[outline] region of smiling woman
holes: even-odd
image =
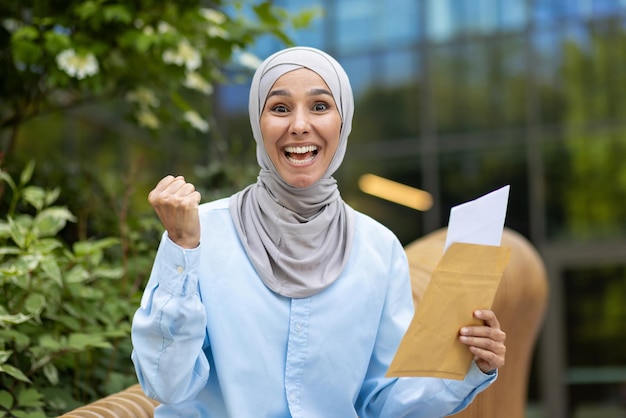
[[[351,208],[343,201],[333,174],[343,161],[352,124],[353,98],[348,76],[336,60],[318,49],[299,47],[279,51],[265,60],[256,71],[250,87],[249,113],[260,169],[257,181],[231,197],[200,205],[200,195],[183,177],[165,176],[148,197],[166,229],[142,301],[133,321],[133,360],[144,392],[162,403],[155,409],[155,417],[193,416],[212,417],[314,417],[371,418],[384,416],[439,417],[460,411],[497,378],[497,369],[504,364],[505,336],[494,313],[488,309],[468,313],[468,323],[473,313],[485,325],[465,326],[458,341],[466,345],[476,359],[463,381],[385,378],[385,373],[414,314],[407,257],[398,239],[384,226]]]
[[[293,187],[307,187],[315,183],[326,173],[338,146],[342,123],[340,115],[332,95],[323,79],[316,73],[308,69],[304,68],[289,72],[280,77],[271,88],[261,114],[260,126],[265,148],[274,167],[283,180]]]

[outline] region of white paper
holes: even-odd
[[[473,200],[456,206],[451,209],[444,251],[454,242],[487,245],[500,246],[506,214],[510,186],[508,185]]]

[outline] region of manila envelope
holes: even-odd
[[[474,358],[467,346],[458,340],[460,327],[471,325],[481,325],[483,322],[473,317],[474,310],[491,308],[501,277],[510,258],[511,249],[507,247],[460,243],[453,243],[444,254],[434,270],[429,284],[417,308],[411,323],[401,342],[394,358],[387,372],[386,377],[406,377],[427,376],[463,380]]]

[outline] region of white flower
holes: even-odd
[[[145,87],[139,87],[133,91],[127,93],[126,98],[129,102],[133,102],[138,103],[142,107],[158,107],[160,104],[160,102],[153,90],[149,89]]]
[[[202,16],[208,21],[217,25],[223,24],[226,20],[226,16],[221,12],[217,10],[208,8],[200,8],[199,11]]]
[[[157,29],[160,34],[168,33],[172,33],[175,32],[175,29],[165,21],[160,21],[157,26]]]
[[[169,49],[163,52],[162,60],[167,63],[172,63],[180,66],[184,65],[187,70],[193,71],[200,67],[201,63],[201,57],[199,52],[195,49],[185,40],[183,40],[178,45],[176,50]]]
[[[209,26],[206,31],[206,32],[209,37],[216,38],[229,39],[229,34],[224,28],[217,26]]]
[[[58,67],[69,75],[78,79],[82,79],[88,76],[91,76],[99,72],[99,67],[98,62],[93,54],[89,53],[85,55],[79,55],[72,49],[68,49],[61,52],[56,56],[56,60]]]
[[[201,118],[199,114],[195,111],[191,110],[184,113],[184,118],[191,126],[200,131],[206,133],[209,129],[209,125],[207,121]]]
[[[160,124],[158,119],[154,113],[147,109],[143,108],[136,112],[135,116],[139,124],[140,125],[146,127],[150,129],[155,129],[159,128]]]
[[[183,84],[185,87],[202,92],[203,93],[209,95],[213,93],[213,86],[208,82],[199,74],[197,72],[188,71],[186,74],[186,78]]]
[[[255,70],[262,64],[262,60],[253,54],[248,52],[243,51],[237,54],[237,59],[240,64],[245,67]]]
[[[143,28],[142,33],[147,36],[153,35],[154,33],[154,29],[152,26],[148,25],[144,27]]]
[[[12,33],[16,31],[20,28],[20,24],[16,19],[8,18],[2,20],[2,25],[8,32]]]

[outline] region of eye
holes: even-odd
[[[272,106],[271,109],[273,112],[282,113],[286,113],[288,110],[286,106],[284,105],[274,105],[276,106]]]
[[[329,109],[329,105],[323,102],[318,102],[313,105],[313,110],[316,111],[321,112],[326,110]]]

